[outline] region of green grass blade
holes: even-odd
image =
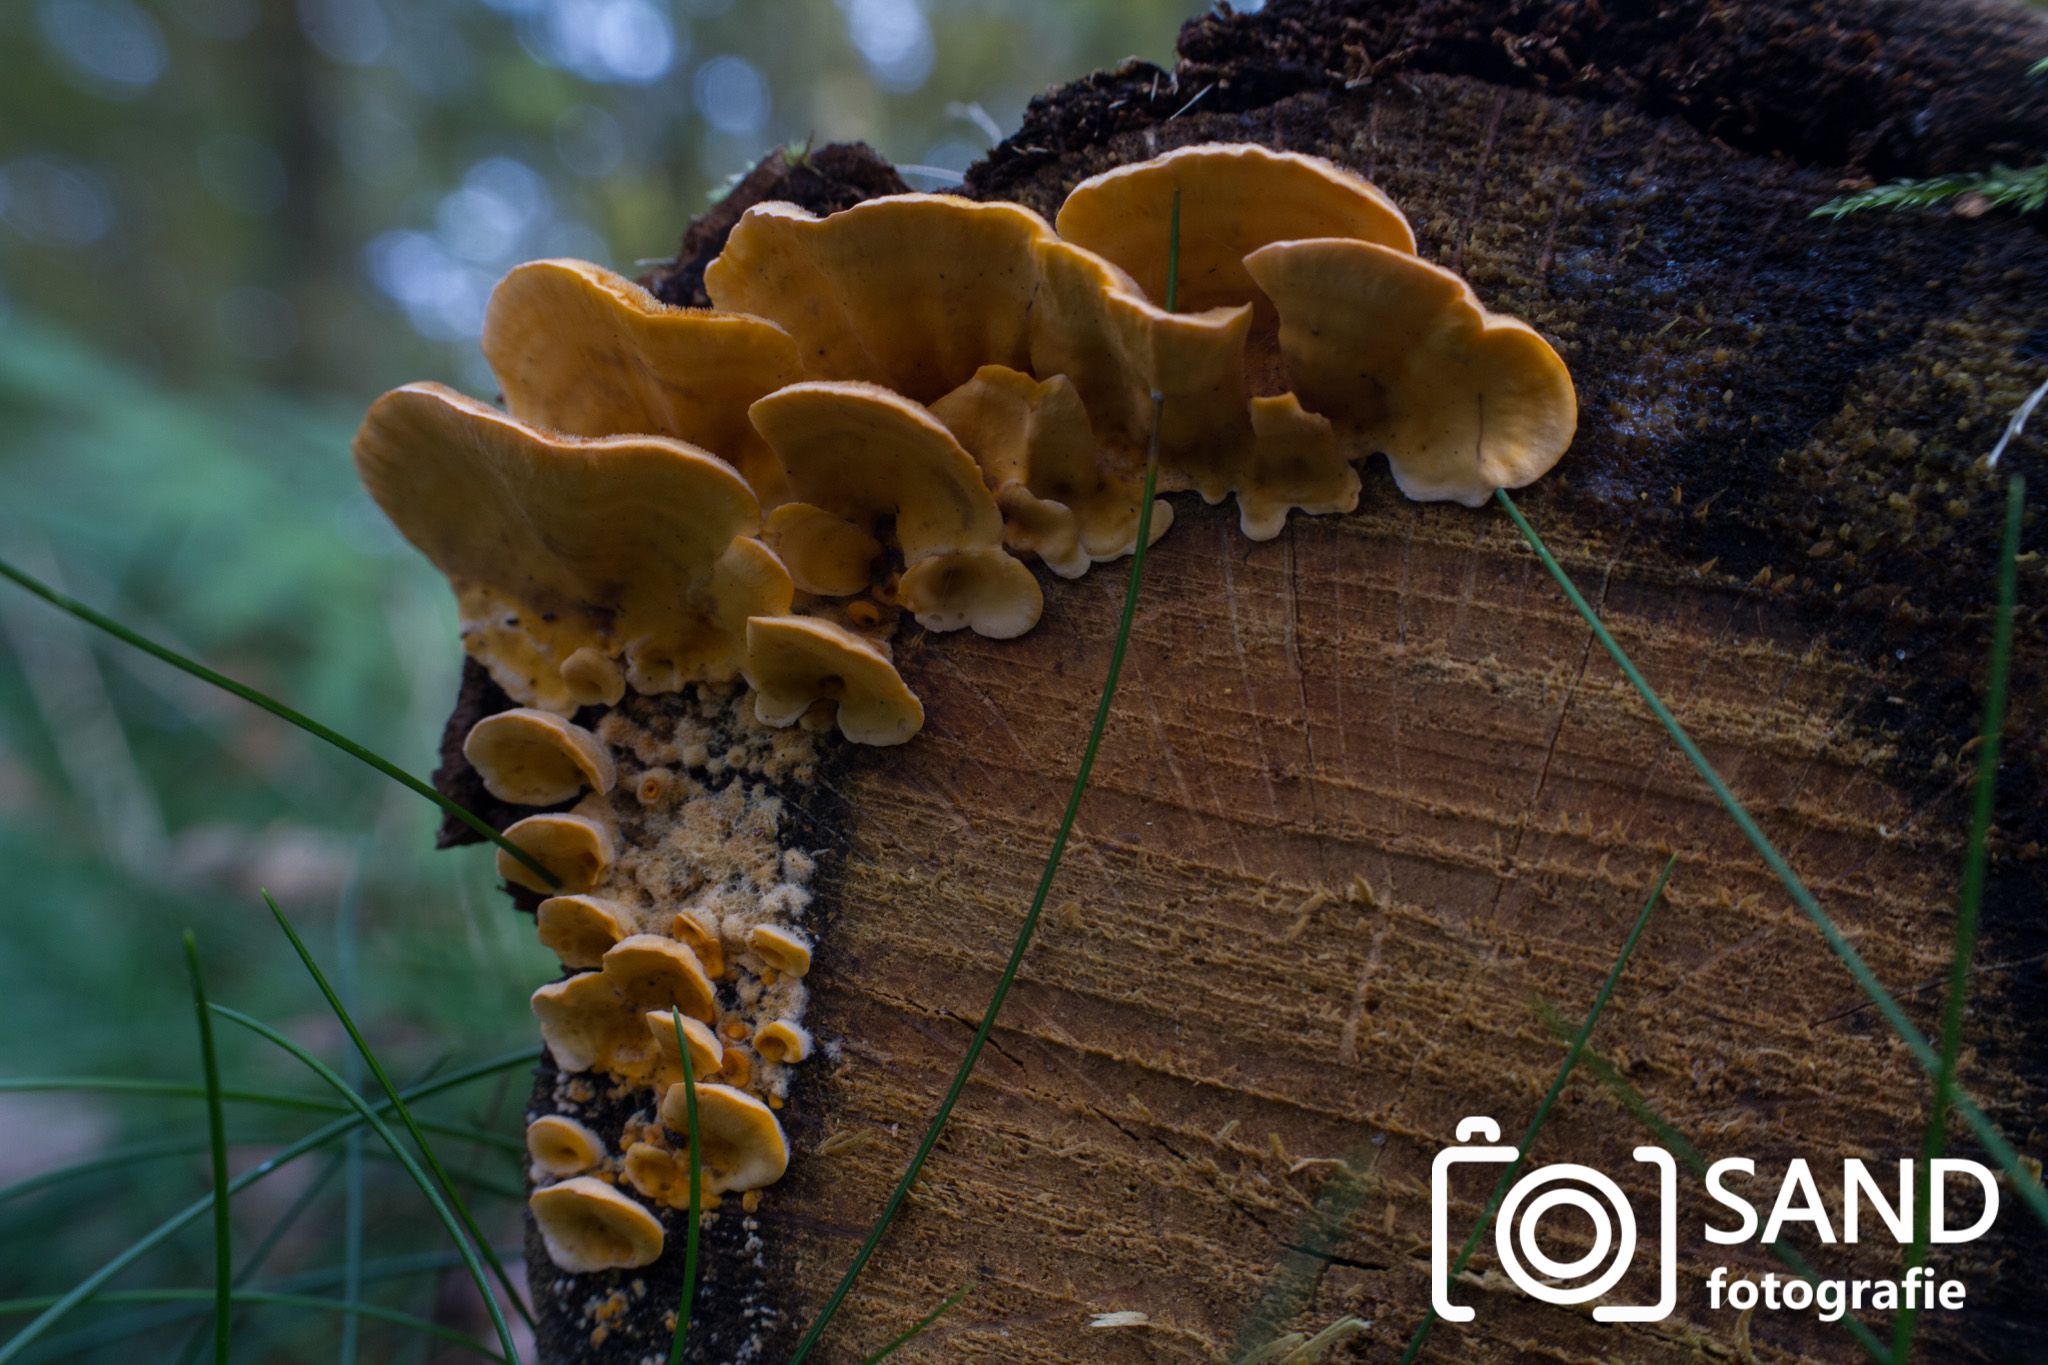
[[[672,1020],[684,1077],[689,1147],[689,1202],[687,1212],[683,1289],[677,1311],[676,1324],[667,1365],[679,1365],[687,1338],[699,1274],[698,1262],[702,1212],[702,1173],[698,1129],[697,1093],[693,1065],[679,1010],[672,1008]]]
[[[402,1327],[455,1345],[490,1360],[502,1361],[506,1358],[486,1343],[440,1323],[368,1302],[295,1293],[240,1289],[232,1296],[236,1304],[288,1307],[305,1311],[325,1311],[356,1315]],[[100,1302],[112,1304],[186,1303],[213,1299],[212,1289],[159,1288],[108,1292],[97,1297]],[[52,1296],[0,1300],[0,1316],[16,1315],[46,1309],[57,1300]]]
[[[317,962],[276,900],[264,889],[261,896],[341,1024],[418,1149],[439,1186],[445,1194],[468,1237],[480,1251],[518,1313],[530,1328],[536,1324],[506,1269],[478,1228],[471,1211],[390,1077]],[[340,1089],[353,1094],[353,1088],[341,1081]]]
[[[360,1129],[343,1137],[343,1275],[341,1299],[354,1304],[362,1299],[362,1262],[364,1250],[365,1148],[364,1134]],[[362,859],[359,854],[348,885],[337,906],[337,967],[338,989],[345,999],[356,998],[359,894],[361,883]],[[351,1311],[343,1315],[338,1353],[340,1365],[357,1365],[360,1355],[361,1316]],[[361,1076],[353,1064],[344,1073],[352,1088],[360,1089]]]
[[[230,1007],[214,1004],[211,1010],[268,1040],[298,1059],[351,1104],[393,1153],[422,1192],[462,1254],[498,1335],[506,1357],[516,1365],[519,1356],[479,1256],[464,1235],[464,1230],[436,1188],[433,1180],[411,1157],[397,1137],[370,1103],[348,1087],[341,1077],[317,1057],[265,1023]]]
[[[207,1097],[209,1144],[211,1161],[215,1278],[214,1358],[217,1365],[228,1365],[233,1282],[232,1247],[227,1149],[219,1067],[195,936],[189,929],[183,934],[183,945],[191,983]]]
[[[7,1365],[84,1302],[96,1298],[107,1283],[212,1208],[210,1196],[191,1203],[134,1242],[69,1291],[53,1299],[45,1310],[0,1348],[0,1365]],[[234,1179],[228,1187],[231,1196],[312,1151],[368,1122],[367,1113],[352,1111],[303,1136]],[[538,1050],[525,1049],[477,1063],[405,1090],[407,1101],[422,1099],[482,1078],[538,1062]],[[388,1100],[371,1103],[370,1114],[389,1108]]]
[[[1583,1068],[1604,1086],[1674,1157],[1696,1176],[1703,1177],[1709,1164],[1697,1147],[1662,1116],[1603,1056],[1589,1048],[1582,1057]],[[1846,1314],[1838,1321],[1875,1362],[1888,1362],[1889,1356],[1883,1344],[1865,1323]],[[1810,1283],[1818,1284],[1818,1274],[1796,1249],[1780,1240],[1765,1245],[1777,1260]],[[1566,1034],[1566,1023],[1546,1001],[1538,1000],[1538,1010],[1547,1027],[1560,1036]]]
[[[0,575],[61,610],[130,645],[282,719],[356,759],[429,800],[540,876],[550,886],[559,885],[558,879],[532,855],[511,842],[482,819],[420,779],[354,741],[264,693],[232,679],[139,634],[116,621],[58,591],[10,563],[0,559]]]
[[[1501,1172],[1481,1216],[1448,1271],[1452,1280],[1462,1274],[1523,1166],[1534,1141],[1579,1062],[1592,1033],[1665,890],[1677,862],[1675,854],[1665,863],[1579,1028],[1572,1037],[1558,1071],[1538,1105],[1518,1147],[1516,1157]],[[1433,1303],[1416,1329],[1400,1359],[1402,1365],[1412,1362],[1419,1354],[1437,1318]]]
[[[1995,792],[2005,718],[2017,595],[2017,562],[2024,510],[2022,479],[2010,478],[1997,579],[1997,600],[1974,784],[1971,820],[1957,899],[1955,939],[1941,1029],[1939,1055],[1914,1204],[1914,1236],[1902,1269],[1907,1274],[1924,1262],[1928,1246],[1932,1163],[1943,1155],[1961,1040],[1962,1020],[1987,870],[1987,846],[1995,805]],[[1893,1320],[1892,1358],[1899,1365],[1908,1360],[1917,1314],[1913,1307],[1902,1307]]]
[[[925,1316],[900,1335],[872,1354],[865,1357],[860,1365],[874,1365],[886,1359],[927,1330],[968,1295],[976,1283],[971,1280],[963,1284]]]
[[[1623,674],[1793,900],[1819,930],[1825,942],[1848,969],[1853,979],[1930,1077],[1939,1074],[1940,1056],[1907,1016],[1718,774],[1633,664],[1504,488],[1494,494],[1542,563]],[[1953,1104],[2010,1179],[2011,1187],[2043,1223],[2048,1225],[2048,1193],[2022,1163],[2017,1151],[1959,1086],[1953,1092]]]
[[[845,1274],[799,1342],[789,1365],[799,1365],[813,1350],[904,1203],[944,1129],[987,1042],[1034,933],[1070,837],[1095,762],[1115,694],[1134,619],[1147,554],[1160,453],[1160,421],[1164,395],[1153,392],[1151,430],[1141,494],[1138,527],[1122,609],[1099,701],[1066,806],[1033,896],[993,995],[932,1121]],[[1177,289],[1180,200],[1176,189],[1169,228],[1168,311],[1173,311]]]
[[[145,1078],[91,1076],[0,1078],[0,1093],[62,1092],[142,1095],[205,1100],[204,1086]],[[353,1114],[350,1106],[313,1097],[223,1088],[222,1100],[328,1115]],[[420,1123],[426,1131],[472,1144],[494,1148],[523,1160],[527,1151],[519,1138],[445,1120],[422,1119]]]

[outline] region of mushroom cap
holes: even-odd
[[[537,806],[554,804],[577,797],[586,785],[601,793],[610,791],[617,774],[609,751],[589,730],[552,713],[534,708],[516,708],[478,720],[464,741],[463,753],[493,796],[508,803]]]
[[[1016,204],[975,202],[946,195],[906,194],[872,199],[822,218],[786,202],[759,203],[745,211],[705,273],[705,289],[716,306],[766,317],[794,336],[806,372],[816,378],[867,380],[925,402],[953,389],[985,362],[1022,366],[1027,356],[1029,315],[1037,279],[1030,248],[1053,235],[1042,217]]]
[[[949,631],[969,627],[986,638],[1011,639],[1028,632],[1041,618],[1044,596],[1028,566],[1000,547],[985,547],[934,555],[910,565],[898,580],[897,594],[922,626],[934,631]]]
[[[738,672],[745,616],[786,611],[793,592],[787,573],[767,548],[749,537],[759,526],[759,503],[743,478],[712,454],[660,436],[585,438],[552,435],[436,384],[414,384],[387,393],[373,404],[354,441],[362,482],[399,530],[448,577],[457,594],[466,647],[516,701],[567,714],[578,702],[559,670],[579,648],[625,655],[628,678],[642,692],[672,690],[693,679],[728,681]]]
[[[749,932],[748,945],[773,969],[787,975],[800,978],[806,975],[811,965],[811,943],[801,932],[774,925],[758,925]]]
[[[701,1080],[716,1074],[722,1068],[725,1049],[714,1031],[701,1022],[684,1014],[681,1024],[690,1050],[692,1075]],[[661,1074],[669,1084],[682,1078],[681,1054],[677,1046],[674,1025],[675,1016],[669,1010],[649,1010],[644,1013],[645,1024],[658,1051]]]
[[[689,1208],[688,1170],[686,1154],[678,1154],[665,1147],[644,1141],[631,1144],[624,1154],[621,1166],[622,1174],[637,1192],[651,1200],[676,1208]],[[706,1189],[706,1207],[715,1207],[717,1202]]]
[[[705,1187],[713,1193],[750,1190],[772,1184],[784,1174],[788,1160],[787,1141],[771,1108],[747,1092],[722,1084],[708,1083],[695,1086],[701,1168]],[[664,1127],[688,1140],[689,1130],[686,1087],[679,1083],[669,1087],[660,1105],[660,1120]]]
[[[807,502],[793,501],[780,505],[769,515],[763,538],[788,569],[797,589],[823,596],[841,597],[858,594],[870,586],[873,563],[882,550],[881,542],[861,526]]]
[[[1242,533],[1254,541],[1273,540],[1284,527],[1289,510],[1299,509],[1310,514],[1347,513],[1356,509],[1362,484],[1327,417],[1305,411],[1293,393],[1251,399],[1254,442],[1252,464],[1237,493]]]
[[[527,1149],[536,1166],[549,1176],[566,1177],[577,1175],[591,1168],[604,1159],[605,1147],[597,1134],[580,1122],[563,1115],[544,1115],[528,1125],[525,1136]]]
[[[1253,313],[1250,305],[1171,314],[1149,300],[1130,276],[1106,259],[1073,244],[1054,240],[1035,248],[1043,279],[1032,320],[1032,371],[1067,375],[1078,389],[1097,437],[1113,447],[1143,456],[1153,427],[1153,393],[1164,396],[1159,428],[1163,484],[1169,487],[1193,487],[1213,503],[1234,488],[1251,443],[1246,372],[1247,345]]]
[[[559,671],[568,697],[576,706],[597,705],[615,706],[624,696],[626,685],[624,673],[618,662],[600,650],[587,646],[575,650],[561,663]]]
[[[531,1008],[538,1021],[543,1039],[558,1068],[568,1073],[595,1069],[632,1075],[641,1071],[654,1053],[639,1014],[625,1004],[604,972],[590,971],[544,985],[532,993]]]
[[[592,1176],[579,1176],[536,1190],[528,1201],[549,1256],[558,1268],[573,1273],[642,1267],[659,1259],[665,1237],[661,1223],[651,1212],[607,1183]]]
[[[1358,456],[1384,450],[1397,483],[1409,498],[1479,505],[1498,487],[1522,487],[1551,469],[1571,442],[1577,419],[1576,397],[1566,365],[1540,335],[1518,319],[1489,313],[1458,275],[1408,255],[1356,240],[1321,239],[1275,243],[1250,254],[1246,265],[1279,310],[1279,343],[1293,387],[1306,408],[1329,417]]]
[[[892,536],[908,564],[938,552],[1000,544],[1001,516],[974,460],[945,427],[921,406],[886,388],[859,382],[808,382],[784,388],[752,405],[751,419],[785,463],[795,497],[865,531],[893,518]]]
[[[812,1049],[812,1039],[808,1030],[794,1021],[777,1019],[757,1029],[753,1042],[755,1048],[766,1061],[786,1064],[798,1062],[807,1058]]]
[[[603,955],[603,972],[622,998],[642,1010],[678,1008],[689,1017],[708,1022],[716,1018],[715,990],[696,954],[688,945],[653,933],[627,936]]]
[[[593,969],[601,966],[604,953],[626,936],[622,914],[614,902],[579,894],[554,896],[540,902],[536,916],[539,941],[557,956],[566,968]]]
[[[1068,578],[1079,577],[1094,563],[1128,554],[1135,546],[1142,482],[1138,472],[1097,443],[1079,392],[1067,375],[1055,375],[1043,381],[1005,366],[983,366],[970,380],[931,405],[932,415],[943,422],[980,465],[1005,521],[1004,544],[1017,551],[1035,553],[1056,573]],[[1160,499],[1154,503],[1153,536],[1171,525],[1172,505]]]
[[[756,617],[748,626],[749,651],[745,674],[755,691],[755,716],[767,725],[786,726],[795,723],[814,702],[824,699],[836,702],[838,727],[849,741],[879,746],[904,743],[923,726],[923,708],[888,658],[877,647],[835,623],[812,617]]]
[[[690,946],[696,954],[705,972],[712,978],[723,976],[725,965],[722,942],[715,930],[705,925],[688,911],[677,911],[673,918],[671,928],[672,937]]]
[[[609,828],[595,820],[573,812],[529,815],[503,830],[504,838],[530,854],[556,876],[558,884],[550,887],[538,875],[501,848],[496,853],[496,869],[501,879],[547,896],[580,894],[590,890],[608,873],[615,856],[613,835]]]
[[[762,395],[802,377],[795,341],[775,323],[751,314],[670,307],[632,281],[587,261],[554,259],[528,262],[509,271],[492,292],[481,336],[482,349],[499,381],[508,410],[524,421],[567,434],[590,437],[645,433],[671,437],[714,453],[736,467],[766,506],[782,498],[781,471],[746,419],[746,408]]]
[[[1210,143],[1188,146],[1085,179],[1069,193],[1055,220],[1059,237],[1106,258],[1133,277],[1152,301],[1165,300],[1169,229],[1176,190],[1180,195],[1179,306],[1194,311],[1253,302],[1268,320],[1271,311],[1245,268],[1243,257],[1268,243],[1309,238],[1355,238],[1411,254],[1417,245],[1408,221],[1391,199],[1369,181],[1320,158],[1243,143]]]

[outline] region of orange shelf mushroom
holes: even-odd
[[[659,1259],[665,1240],[662,1224],[648,1210],[604,1181],[591,1176],[579,1176],[537,1189],[528,1200],[549,1258],[561,1269],[573,1273],[642,1267]]]
[[[698,1147],[703,1184],[713,1194],[757,1189],[778,1181],[788,1168],[787,1140],[771,1108],[747,1092],[721,1083],[696,1085]],[[671,1085],[661,1103],[659,1113],[662,1125],[680,1138],[687,1151],[689,1127],[685,1085]]]
[[[704,451],[658,436],[623,436],[589,439],[553,435],[436,384],[415,384],[387,393],[373,405],[354,443],[362,482],[400,531],[448,577],[457,594],[465,646],[516,701],[565,714],[578,704],[560,670],[583,647],[624,658],[626,676],[640,692],[672,691],[689,681],[737,676],[746,617],[787,611],[794,592],[786,570],[752,534],[760,526],[759,500],[732,467]]]
[[[587,787],[608,793],[617,777],[611,755],[590,731],[552,713],[532,708],[517,708],[478,720],[465,739],[463,753],[493,796],[510,804],[549,805],[575,798]]]
[[[749,623],[746,678],[755,691],[754,712],[765,725],[791,726],[819,701],[834,703],[839,730],[852,741],[881,747],[905,742],[923,726],[924,709],[887,657],[872,643],[833,623],[815,617],[758,617]]]

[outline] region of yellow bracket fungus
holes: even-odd
[[[654,1053],[639,1012],[627,1005],[609,977],[601,971],[589,971],[541,986],[531,997],[531,1008],[539,1023],[543,1040],[558,1068],[569,1073],[594,1070],[631,1071],[643,1068]]]
[[[1064,374],[1042,381],[1005,366],[987,365],[966,382],[931,405],[931,411],[978,462],[1004,519],[1004,543],[1014,551],[1036,553],[1056,574],[1078,578],[1094,564],[1130,553],[1136,542],[1142,482],[1137,464],[1118,460],[1097,442],[1077,388]],[[1172,526],[1172,505],[1161,498],[1153,504],[1152,536],[1155,540]]]
[[[676,912],[671,922],[671,936],[689,946],[696,954],[705,972],[712,978],[724,976],[725,962],[721,940],[714,930],[707,927],[688,911]]]
[[[624,1000],[641,1009],[679,1009],[685,1016],[709,1023],[717,1017],[715,989],[694,951],[687,944],[656,934],[639,934],[624,939],[604,954],[602,970]]]
[[[651,1010],[644,1013],[644,1021],[659,1055],[658,1078],[664,1086],[683,1080],[681,1053],[677,1045],[675,1031],[675,1015],[666,1010]],[[716,1075],[723,1067],[725,1050],[715,1032],[697,1019],[684,1015],[681,1023],[689,1049],[693,1076],[701,1079]]]
[[[544,1115],[528,1126],[525,1137],[528,1152],[537,1168],[549,1176],[563,1178],[578,1175],[598,1165],[605,1157],[605,1147],[599,1136],[579,1121],[561,1115]]]
[[[1270,318],[1270,309],[1247,273],[1243,257],[1272,242],[1331,237],[1356,238],[1412,254],[1417,244],[1408,222],[1394,202],[1369,181],[1321,159],[1245,143],[1193,145],[1111,170],[1080,182],[1068,195],[1054,220],[1059,237],[1103,257],[1130,275],[1153,301],[1166,298],[1167,255],[1161,238],[1178,196],[1181,228],[1178,303],[1190,311],[1252,303]]]
[[[876,198],[820,219],[791,203],[763,203],[747,209],[704,276],[705,289],[717,307],[751,313],[777,323],[795,338],[806,373],[815,378],[862,380],[885,386],[922,403],[937,399],[990,362],[1022,367],[1027,357],[1029,313],[1038,282],[1031,247],[1053,234],[1042,218],[1017,204],[972,202],[951,196],[912,194]]]
[[[715,1194],[756,1189],[777,1181],[788,1167],[787,1141],[771,1108],[742,1089],[711,1082],[696,1086],[698,1146],[705,1188]],[[689,1128],[685,1086],[676,1083],[667,1090],[659,1109],[661,1124],[679,1137],[686,1151]]]
[[[591,890],[611,867],[616,854],[615,837],[608,826],[584,815],[570,812],[527,816],[502,831],[507,840],[532,855],[558,879],[555,886],[549,886],[533,871],[501,849],[496,853],[496,869],[501,879],[540,893],[578,894]]]
[[[807,937],[798,932],[775,925],[760,925],[749,931],[748,944],[772,970],[800,979],[808,973],[811,962],[811,945]]]
[[[758,1029],[752,1041],[756,1050],[766,1061],[784,1064],[798,1062],[808,1057],[812,1049],[812,1036],[802,1025],[789,1020],[776,1019]]]
[[[617,778],[610,752],[588,730],[552,713],[532,708],[517,708],[479,720],[465,739],[463,753],[493,796],[508,803],[537,806],[554,804],[577,797],[586,786],[601,793],[609,791]]]
[[[976,463],[946,427],[921,406],[877,385],[848,382],[814,382],[789,386],[754,404],[752,421],[782,459],[794,497],[867,537],[885,524],[908,569],[925,572],[898,585],[902,601],[930,630],[965,627],[998,639],[1025,633],[1038,619],[1043,599],[1035,578],[1022,563],[1000,552],[1003,519]],[[827,533],[830,549],[843,547],[843,533],[835,528]],[[946,574],[945,567],[957,561],[963,572]],[[801,527],[784,531],[785,544]]]
[[[640,1204],[594,1176],[579,1176],[537,1189],[528,1200],[549,1257],[560,1268],[573,1274],[647,1266],[660,1257],[665,1239],[660,1221]]]
[[[1327,239],[1274,243],[1246,258],[1253,277],[1275,302],[1280,320],[1279,343],[1290,380],[1305,406],[1332,419],[1358,458],[1384,450],[1401,491],[1418,500],[1453,500],[1476,508],[1498,487],[1520,488],[1550,470],[1571,442],[1578,417],[1575,393],[1565,364],[1535,330],[1517,319],[1488,312],[1458,275],[1418,259],[1368,242]]]
[[[661,303],[637,284],[590,262],[542,259],[516,267],[495,288],[486,313],[481,343],[512,415],[541,427],[586,438],[638,433],[667,436],[714,453],[735,467],[767,506],[784,497],[780,468],[749,426],[745,411],[756,398],[803,377],[794,340],[773,322],[744,313],[676,308]]]
[[[888,658],[872,643],[833,623],[815,617],[756,617],[748,626],[748,655],[745,676],[755,690],[754,709],[758,720],[775,727],[793,725],[816,701],[834,702],[840,731],[854,742],[883,746],[904,743],[922,727],[924,710]]]
[[[539,941],[557,956],[566,968],[593,969],[601,966],[604,954],[626,936],[621,910],[609,902],[587,895],[562,895],[543,900],[536,911]]]
[[[794,592],[787,573],[766,546],[749,537],[759,527],[759,504],[749,486],[727,463],[680,442],[647,435],[584,439],[552,435],[437,385],[416,383],[386,394],[373,405],[354,443],[362,482],[397,527],[448,577],[457,594],[465,646],[516,701],[563,713],[577,705],[560,667],[585,646],[625,659],[627,679],[641,692],[671,691],[694,679],[725,680],[737,676],[746,617],[787,611]]]

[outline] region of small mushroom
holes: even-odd
[[[1355,459],[1383,450],[1402,493],[1415,500],[1452,500],[1477,507],[1499,487],[1522,487],[1551,469],[1571,442],[1578,414],[1569,371],[1550,345],[1525,322],[1486,311],[1468,285],[1454,273],[1376,244],[1352,240],[1322,239],[1274,243],[1249,254],[1245,264],[1279,311],[1279,343],[1291,383],[1305,408],[1330,418]]]
[[[538,988],[531,997],[531,1008],[540,1025],[543,1040],[558,1068],[567,1073],[600,1070],[630,1075],[643,1071],[654,1052],[639,1013],[627,1005],[604,972],[583,972]]]
[[[794,1021],[778,1019],[763,1025],[755,1034],[752,1045],[766,1061],[786,1064],[803,1061],[812,1051],[812,1039],[808,1030]]]
[[[577,706],[596,705],[615,706],[624,696],[626,685],[625,675],[618,662],[602,651],[586,645],[573,651],[563,660],[559,671],[568,696]]]
[[[597,820],[571,812],[527,816],[502,831],[505,838],[534,857],[557,878],[557,885],[548,886],[538,875],[501,848],[496,853],[496,871],[504,880],[546,895],[586,893],[604,878],[616,856],[612,832]]]
[[[671,437],[711,452],[733,464],[766,506],[782,500],[782,472],[745,417],[755,398],[802,377],[795,341],[763,316],[666,306],[633,281],[586,261],[558,259],[528,262],[511,270],[494,289],[486,312],[480,344],[502,388],[507,407],[517,418],[570,435],[592,437],[645,433]]]
[[[953,196],[906,194],[872,199],[821,218],[791,203],[757,203],[743,214],[703,278],[713,304],[770,319],[789,332],[812,376],[875,382],[923,403],[954,389],[984,363],[1024,367],[1030,314],[1037,279],[1030,249],[1053,234],[1042,218],[1017,204],[974,202]]]
[[[930,410],[978,461],[1004,519],[1004,543],[1014,550],[1035,553],[1055,572],[1068,579],[1082,575],[1094,563],[1128,554],[1135,545],[1142,482],[1135,468],[1117,470],[1118,460],[1097,443],[1077,388],[1064,374],[1041,381],[1003,366],[984,366],[966,383],[933,404]],[[1152,525],[1154,539],[1172,525],[1172,504],[1155,500]]]
[[[700,1081],[707,1080],[722,1068],[725,1050],[714,1031],[698,1020],[685,1015],[682,1020],[684,1035],[689,1046],[693,1076]],[[667,1010],[651,1010],[644,1013],[645,1024],[658,1050],[661,1073],[671,1083],[682,1078],[681,1059],[675,1036],[675,1016]]]
[[[677,1008],[690,1017],[708,1022],[716,1018],[715,990],[698,957],[688,945],[659,935],[641,933],[622,940],[603,955],[603,972],[622,998],[641,1010]]]
[[[1347,513],[1356,509],[1362,484],[1327,417],[1305,411],[1294,394],[1251,399],[1254,448],[1250,467],[1237,492],[1242,534],[1255,541],[1271,540],[1281,533],[1290,510],[1298,509],[1310,514]]]
[[[772,1184],[785,1173],[788,1159],[786,1139],[771,1108],[744,1091],[720,1083],[696,1085],[698,1143],[704,1184],[713,1193],[750,1190]],[[670,1085],[659,1107],[662,1126],[682,1137],[686,1152],[690,1129],[685,1085]]]
[[[904,743],[923,726],[924,708],[877,646],[834,623],[813,617],[759,617],[749,623],[749,653],[744,676],[755,690],[754,713],[765,725],[793,725],[817,700],[834,701],[841,733],[856,743],[884,746]]]
[[[760,525],[760,502],[740,474],[708,452],[659,436],[568,437],[541,430],[438,385],[417,383],[387,393],[373,404],[353,443],[362,482],[399,530],[443,572],[456,592],[466,648],[516,701],[566,715],[580,704],[561,667],[582,648],[624,657],[627,678],[641,693],[673,691],[692,680],[727,681],[737,675],[746,615],[786,613],[794,595],[788,574],[768,548],[750,536]]]
[[[1253,302],[1270,326],[1271,310],[1245,269],[1243,257],[1268,243],[1309,238],[1356,238],[1410,254],[1416,249],[1413,231],[1394,202],[1370,182],[1323,159],[1244,143],[1210,143],[1185,147],[1085,179],[1068,194],[1056,218],[1058,236],[1105,258],[1132,276],[1155,303],[1164,301],[1168,255],[1162,246],[1178,191],[1180,219],[1179,306],[1192,311]]]
[[[586,785],[601,793],[609,791],[616,780],[615,766],[609,752],[591,731],[551,713],[533,708],[517,708],[480,719],[471,729],[463,745],[464,756],[477,771],[488,791],[503,802],[534,806],[551,805],[577,797]]]
[[[697,956],[706,974],[714,979],[724,975],[725,963],[722,942],[714,930],[705,926],[695,915],[687,911],[678,911],[671,921],[671,936],[690,946]]]
[[[528,1200],[549,1257],[557,1267],[572,1274],[647,1266],[659,1258],[665,1241],[662,1225],[648,1210],[612,1186],[592,1176],[579,1176],[536,1190]]]
[[[770,513],[763,538],[784,563],[798,589],[824,596],[841,597],[859,594],[870,585],[874,563],[883,545],[868,531],[828,511],[804,502],[787,502]]]
[[[1018,560],[973,555],[976,551],[1001,549],[1004,523],[980,469],[947,428],[922,407],[887,389],[864,383],[819,382],[794,385],[763,398],[751,408],[752,420],[782,460],[796,498],[831,515],[836,524],[807,520],[822,531],[839,570],[851,541],[838,525],[870,538],[883,527],[912,569],[929,560],[963,557],[975,565],[961,576],[947,576],[941,568],[899,586],[900,598],[930,630],[966,627],[995,638],[1008,638],[1031,628],[1042,609],[1042,595],[1033,574]],[[799,526],[782,530],[785,551],[810,565],[816,557],[791,545]]]
[[[1137,282],[1111,262],[1069,242],[1047,241],[1035,248],[1044,281],[1033,311],[1032,370],[1039,374],[1065,374],[1079,391],[1096,435],[1109,446],[1144,457],[1153,427],[1153,395],[1161,395],[1159,430],[1162,488],[1192,487],[1213,504],[1237,487],[1252,440],[1248,411],[1247,348],[1253,312],[1250,304],[1171,314],[1148,298]]]
[[[749,932],[748,944],[772,970],[800,979],[806,975],[811,965],[811,947],[809,939],[800,932],[773,925],[758,925]]]
[[[626,936],[620,911],[614,903],[587,895],[552,896],[540,904],[537,911],[537,928],[540,942],[557,956],[565,967],[586,969],[600,967],[605,952]]]
[[[628,1147],[622,1162],[622,1174],[637,1192],[647,1198],[674,1208],[687,1208],[689,1204],[688,1168],[686,1157],[654,1143],[636,1142]],[[706,1206],[716,1206],[706,1186]]]
[[[596,1134],[582,1123],[563,1115],[545,1115],[528,1125],[525,1137],[527,1149],[536,1167],[548,1176],[559,1178],[575,1176],[596,1166],[605,1156],[604,1144]]]

